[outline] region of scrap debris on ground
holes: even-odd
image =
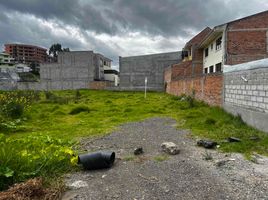
[[[169,118],[152,118],[141,122],[129,123],[121,126],[118,130],[107,136],[97,139],[84,141],[82,147],[89,152],[95,151],[110,150],[116,152],[116,160],[112,169],[89,171],[83,171],[67,175],[65,180],[69,190],[63,196],[62,200],[73,200],[92,199],[96,200],[113,199],[163,199],[167,200],[180,199],[218,199],[268,199],[268,158],[258,155],[254,156],[256,163],[244,159],[243,155],[221,153],[216,150],[201,148],[196,145],[196,141],[189,137],[190,131],[176,129],[176,121]],[[164,142],[174,143],[178,154],[174,155],[170,155],[168,151],[163,150],[161,146]],[[133,149],[142,148],[142,154],[140,149],[136,155],[133,154]],[[212,144],[213,148],[218,144]]]

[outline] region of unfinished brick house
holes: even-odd
[[[202,31],[188,42],[183,49],[182,62],[171,66],[165,70],[165,74],[166,92],[175,95],[188,94],[188,95],[195,91],[195,97],[212,105],[222,105],[222,92],[223,80],[222,71],[223,65],[231,65],[243,63],[268,57],[268,11],[266,11],[236,20],[214,27],[213,29],[207,28]]]

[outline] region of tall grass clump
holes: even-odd
[[[13,91],[11,92],[4,92],[0,94],[0,131],[6,131],[17,128],[16,127],[16,125],[20,123],[25,111],[30,109],[32,103],[37,101],[41,98],[39,92],[31,91]]]
[[[67,97],[65,97],[59,96],[54,93],[50,91],[44,91],[46,101],[44,102],[47,103],[63,104],[68,104],[70,102],[71,98]]]
[[[89,113],[90,111],[90,110],[87,106],[81,105],[79,106],[77,106],[72,109],[69,113],[69,114],[74,115],[78,114],[82,112],[85,112]]]
[[[19,92],[7,92],[0,94],[0,114],[5,117],[7,118],[16,119],[20,118],[23,114],[25,110],[29,108],[32,102],[37,100],[38,98],[39,100],[39,95],[38,93],[29,91],[27,92],[17,91]]]

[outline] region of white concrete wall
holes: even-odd
[[[115,74],[104,74],[105,81],[110,81],[114,82],[114,85],[117,86],[118,86],[119,82],[119,76]]]
[[[206,68],[208,68],[208,74],[209,72],[209,67],[213,65],[214,67],[213,72],[217,71],[216,70],[216,66],[215,65],[221,62],[223,64],[224,46],[224,40],[223,35],[222,35],[218,37],[205,48],[204,48],[203,52],[203,56],[204,64],[203,63],[204,68],[203,71]],[[216,50],[216,40],[220,37],[222,37],[222,44],[220,49],[218,50]],[[209,56],[205,57],[205,49],[208,48],[208,55]],[[213,48],[211,51],[211,44],[213,44]]]

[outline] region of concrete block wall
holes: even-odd
[[[41,75],[40,80],[42,84],[40,88],[47,90],[62,90],[73,89],[88,88],[91,81],[94,81],[95,66],[94,59],[94,55],[93,51],[79,51],[75,52],[64,52],[59,55],[57,63],[49,64],[45,64],[40,67],[40,73]]]
[[[0,84],[0,90],[7,91],[14,90],[18,87],[16,87],[16,83],[12,82],[1,81]]]
[[[268,113],[268,64],[266,69],[260,69],[240,71],[240,72],[229,73],[225,75],[225,102],[228,103],[258,111]],[[249,81],[243,80],[242,76],[243,77]]]
[[[268,67],[268,59],[262,59],[264,60],[250,62],[248,63],[224,67],[224,107],[227,111],[232,113],[236,115],[240,114],[244,121],[257,128],[268,132]]]
[[[164,69],[173,64],[178,63],[181,59],[181,52],[172,52],[168,53],[157,54],[127,57],[119,57],[120,79],[120,90],[144,90],[145,78],[146,76],[148,80],[148,90],[160,91],[164,91],[165,87],[164,78]]]

